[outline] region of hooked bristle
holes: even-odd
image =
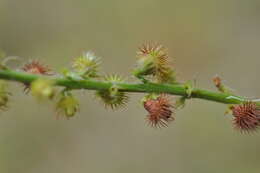
[[[35,74],[47,75],[51,75],[51,69],[47,66],[46,66],[35,60],[32,61],[24,65],[22,68],[23,71],[28,73]]]
[[[144,102],[144,107],[149,113],[147,116],[148,123],[153,127],[167,127],[169,123],[175,119],[173,116],[174,113],[173,106],[170,102],[169,98],[165,95],[161,95],[154,99],[149,99]]]
[[[238,105],[232,107],[232,112],[234,117],[233,122],[236,129],[238,129],[243,132],[249,132],[257,130],[260,124],[260,110],[258,106],[255,103],[251,102],[248,102]]]
[[[175,76],[174,71],[171,67],[170,59],[167,52],[166,48],[159,44],[156,44],[150,43],[148,44],[143,44],[140,48],[139,46],[139,51],[137,52],[137,56],[139,59],[139,66],[138,68],[144,69],[145,76],[146,75],[150,75],[154,76],[157,80],[159,82],[171,82],[175,81]]]
[[[43,75],[53,75],[51,70],[48,66],[44,65],[39,62],[35,60],[32,60],[32,61],[24,65],[21,69],[25,72],[32,74]],[[25,86],[24,91],[26,93],[28,93],[30,89],[30,84],[24,83]]]

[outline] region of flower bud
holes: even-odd
[[[46,99],[51,99],[53,98],[55,94],[55,90],[53,86],[53,81],[45,79],[39,79],[31,83],[31,89],[32,95],[41,100],[45,99],[48,98]]]
[[[71,94],[69,93],[64,93],[59,99],[56,105],[56,109],[58,117],[59,116],[65,116],[66,118],[70,118],[74,116],[78,112],[79,108],[79,103],[77,99]]]
[[[0,81],[0,109],[5,110],[6,110],[8,106],[7,106],[9,99],[10,92],[9,94],[7,91],[7,83],[5,81],[1,80]]]
[[[213,82],[218,90],[221,92],[226,93],[232,93],[231,89],[224,84],[223,84],[222,80],[219,76],[215,76],[213,79]]]

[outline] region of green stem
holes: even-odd
[[[167,93],[173,95],[177,95],[187,97],[187,90],[185,86],[180,84],[168,84],[146,83],[117,83],[117,84],[121,91],[126,92],[149,93],[155,92],[156,93]],[[73,80],[62,77],[48,77],[44,76],[44,78],[51,79],[55,81],[55,85],[72,89],[77,89],[100,90],[105,90],[110,88],[113,84],[109,82],[100,81],[94,80]],[[247,100],[243,97],[237,96],[230,94],[218,92],[214,92],[202,89],[194,88],[189,98],[196,98],[213,101],[222,103],[227,104],[239,104]],[[30,83],[39,78],[43,78],[43,76],[34,75],[22,72],[18,72],[10,70],[0,70],[0,79],[15,81],[25,83]]]

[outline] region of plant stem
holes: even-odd
[[[190,96],[187,95],[187,90],[185,86],[180,84],[168,84],[146,83],[116,83],[120,91],[125,92],[149,93],[155,92],[156,93],[167,93],[173,95],[183,96],[189,98],[196,98],[213,101],[222,103],[227,104],[239,104],[247,100],[243,97],[237,96],[230,94],[218,92],[214,92],[202,89],[194,88]],[[30,83],[39,78],[45,78],[53,80],[57,86],[66,87],[72,89],[76,89],[99,90],[106,90],[110,88],[113,84],[113,83],[95,80],[90,79],[86,80],[77,80],[69,79],[62,77],[50,77],[34,75],[26,73],[9,70],[0,70],[0,79],[15,81],[25,83]]]

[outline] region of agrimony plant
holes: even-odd
[[[56,111],[58,117],[64,117],[67,119],[74,117],[79,111],[79,102],[72,92],[79,89],[90,90],[95,90],[95,96],[102,101],[106,108],[110,108],[114,110],[125,107],[129,99],[129,93],[135,92],[146,94],[141,101],[144,108],[148,113],[146,119],[149,125],[156,128],[167,127],[169,123],[175,120],[175,112],[179,109],[184,108],[186,100],[196,98],[226,104],[228,109],[227,113],[231,114],[233,118],[233,124],[235,128],[243,132],[251,132],[257,130],[260,126],[260,100],[250,100],[245,97],[235,95],[231,89],[222,83],[221,78],[217,76],[213,78],[213,82],[218,91],[216,92],[194,87],[191,81],[182,83],[177,80],[174,69],[171,63],[171,59],[168,54],[165,48],[159,44],[149,43],[141,46],[137,52],[137,60],[136,67],[131,72],[138,82],[133,83],[127,82],[124,78],[119,75],[101,75],[99,68],[101,60],[92,52],[87,52],[76,58],[71,62],[71,68],[67,69],[63,69],[61,73],[54,72],[47,66],[35,60],[26,63],[19,69],[9,69],[4,62],[6,61],[3,57],[0,66],[0,106],[1,110],[6,110],[10,95],[7,85],[7,81],[15,81],[24,84],[26,92],[31,94],[41,100],[46,99],[54,102]],[[173,103],[171,95],[179,96]]]

